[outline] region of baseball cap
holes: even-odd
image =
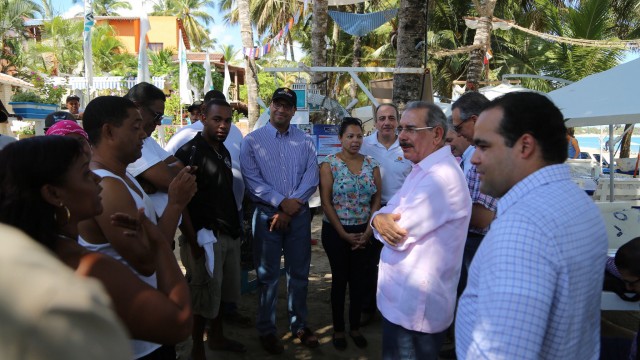
[[[277,99],[281,99],[285,100],[292,106],[296,106],[297,102],[297,97],[295,92],[288,88],[279,88],[277,89],[276,89],[272,96],[272,101]]]
[[[80,101],[80,97],[76,95],[72,95],[74,94],[67,96],[65,103],[71,101],[71,100],[75,100]]]
[[[70,113],[65,111],[57,111],[47,115],[45,118],[45,131],[56,123],[63,120],[69,120],[77,123],[76,119],[73,114]]]

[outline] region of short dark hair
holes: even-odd
[[[227,100],[225,96],[221,91],[217,90],[214,89],[207,92],[204,97],[204,102],[205,104],[209,102],[210,100],[215,99],[220,99],[225,101]]]
[[[159,100],[166,101],[166,96],[162,90],[151,84],[146,82],[142,82],[132,87],[124,97],[134,102],[136,102],[142,105],[149,105],[152,101]]]
[[[377,120],[377,114],[380,108],[384,106],[388,106],[393,107],[396,113],[396,118],[399,122],[400,113],[398,108],[395,104],[391,103],[380,103],[375,109],[374,117],[375,117],[374,122],[378,121]]]
[[[486,110],[500,107],[503,111],[503,117],[499,124],[498,131],[505,140],[505,145],[511,148],[521,136],[528,133],[533,136],[541,148],[543,160],[549,164],[560,164],[566,161],[568,154],[567,150],[568,144],[566,136],[567,131],[562,114],[552,101],[545,96],[534,92],[511,92],[495,99],[486,106]]]
[[[617,250],[615,257],[615,264],[618,269],[622,269],[629,272],[635,276],[640,276],[640,237],[636,237],[623,245]]]
[[[84,153],[81,143],[74,138],[62,136],[37,136],[8,144],[0,153],[0,218],[0,222],[13,226],[23,231],[34,239],[50,249],[54,249],[59,229],[54,217],[56,207],[44,200],[40,190],[45,184],[58,185],[63,185],[70,167],[79,156]]]
[[[361,119],[353,117],[344,117],[341,122],[339,128],[339,136],[341,137],[344,133],[346,131],[347,127],[352,125],[357,126],[358,126],[362,131],[363,127]]]
[[[210,110],[211,107],[215,105],[220,106],[228,107],[231,108],[231,105],[225,100],[217,98],[215,98],[207,102],[203,109],[205,110],[203,112],[205,116],[206,116]]]
[[[478,92],[471,91],[465,93],[456,100],[451,106],[451,110],[459,109],[460,115],[461,120],[466,120],[474,115],[478,115],[482,112],[489,102],[489,100],[482,94]]]
[[[194,111],[195,110],[202,111],[202,107],[204,104],[204,103],[198,100],[199,101],[196,101],[187,108],[187,111],[190,113]]]
[[[121,126],[128,113],[128,109],[136,109],[136,105],[129,99],[115,96],[100,96],[92,100],[86,107],[83,118],[83,126],[89,137],[91,144],[98,144],[101,138],[101,130],[103,125],[107,123],[111,124],[117,127]]]

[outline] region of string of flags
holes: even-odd
[[[299,22],[300,17],[303,12],[302,7],[293,17],[289,19],[282,29],[270,40],[266,44],[262,46],[255,47],[249,48],[243,48],[243,52],[245,56],[249,58],[258,59],[264,56],[270,52],[273,47],[284,37],[288,34],[291,29]],[[305,2],[305,9],[306,7],[306,0]]]

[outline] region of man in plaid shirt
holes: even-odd
[[[497,198],[481,193],[479,188],[480,184],[476,166],[472,165],[468,171],[466,177],[472,202],[472,212],[467,239],[465,245],[462,270],[458,288],[458,296],[461,295],[466,285],[468,270],[472,260],[484,236],[488,231],[496,212]],[[452,121],[453,127],[459,136],[462,136],[473,145],[474,126],[478,116],[489,102],[485,96],[476,92],[467,92],[452,104]]]

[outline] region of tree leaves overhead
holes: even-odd
[[[153,7],[154,11],[149,15],[158,16],[175,16],[182,20],[184,25],[185,31],[191,43],[192,50],[198,51],[215,45],[215,40],[210,38],[210,34],[206,26],[214,23],[214,19],[209,10],[215,8],[215,2],[210,0],[160,0]]]

